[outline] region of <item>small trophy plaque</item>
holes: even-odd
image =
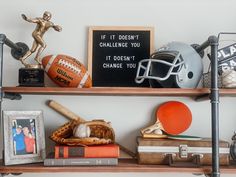
[[[40,56],[45,48],[46,48],[46,44],[43,39],[43,36],[48,29],[52,28],[57,31],[61,31],[62,29],[59,25],[55,25],[50,21],[51,17],[52,16],[50,12],[46,11],[45,13],[44,11],[43,17],[32,18],[28,18],[26,15],[22,14],[22,18],[26,21],[32,23],[36,23],[36,27],[32,34],[32,36],[34,40],[31,49],[26,52],[24,56],[20,57],[19,59],[25,67],[20,69],[19,70],[19,76],[18,80],[19,82],[19,86],[34,87],[43,87],[44,85],[44,70],[41,63]],[[38,64],[30,64],[26,62],[26,59],[31,56],[36,51],[36,55],[34,59],[37,63]]]
[[[19,76],[18,80],[19,82],[19,86],[32,87],[32,86],[39,87],[43,87],[44,85],[44,70],[40,68],[20,68],[19,71]]]

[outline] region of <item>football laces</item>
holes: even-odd
[[[79,74],[81,71],[82,70],[71,63],[63,59],[59,59],[58,64],[66,68],[67,68],[77,74]]]

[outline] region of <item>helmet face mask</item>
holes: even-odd
[[[192,88],[196,87],[201,77],[203,68],[201,58],[197,52],[190,46],[186,44],[175,42],[169,44],[155,53],[151,55],[150,59],[145,59],[140,61],[138,67],[135,81],[138,83],[142,83],[145,79],[149,79],[149,84],[150,82],[151,87],[163,87],[168,88],[172,87],[183,88]]]

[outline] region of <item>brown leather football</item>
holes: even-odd
[[[92,83],[91,78],[89,74],[84,65],[74,58],[66,55],[58,54],[60,55],[49,55],[42,58],[42,64],[47,75],[57,84],[62,87],[71,87],[88,88],[92,86]]]

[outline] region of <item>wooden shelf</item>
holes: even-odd
[[[173,88],[148,88],[126,87],[104,87],[82,88],[74,88],[52,87],[3,87],[2,90],[5,93],[25,94],[46,95],[104,95],[108,96],[110,95],[115,96],[113,95],[122,96],[168,96],[189,97],[195,97],[207,95],[210,93],[210,89],[206,88],[189,89]],[[236,96],[236,89],[220,89],[220,95],[223,96]]]
[[[180,97],[187,96],[200,96],[205,95],[210,93],[210,90],[206,88],[194,89],[190,89],[168,88],[149,88],[117,87],[104,87],[82,88],[73,88],[51,87],[3,87],[3,92],[6,93],[30,94],[55,95],[112,95],[139,96],[182,96]],[[234,93],[235,95],[236,93],[236,89]]]
[[[54,167],[47,167],[43,166],[43,163],[31,164],[19,165],[5,166],[0,163],[0,173],[46,173],[79,172],[109,172],[113,173],[128,172],[165,172],[182,173],[207,174],[211,173],[211,166],[204,166],[200,168],[194,168],[176,167],[172,167],[165,165],[139,165],[136,161],[129,159],[120,159],[119,161],[119,165],[117,166],[76,166]],[[236,173],[236,167],[234,166],[224,166],[226,167],[221,167],[221,172],[224,173]]]
[[[165,165],[141,165],[137,164],[137,162],[131,159],[120,159],[119,161],[119,165],[117,166],[76,166],[54,167],[47,167],[43,166],[43,163],[31,164],[19,165],[5,166],[0,163],[0,173],[46,173],[79,172],[110,172],[114,173],[127,172],[161,172],[186,173],[203,174],[207,174],[211,173],[211,166],[204,166],[200,168],[194,168],[176,167],[172,167]],[[221,167],[221,172],[224,173],[236,173],[236,167],[234,166],[224,166],[226,167]]]
[[[79,88],[72,88],[50,87],[3,87],[1,91],[5,94],[23,94],[46,95],[104,95],[111,96],[115,95],[122,96],[167,96],[190,97],[197,97],[207,95],[211,92],[208,88],[190,89],[166,88],[138,88],[116,87],[107,87]],[[170,167],[166,165],[139,165],[136,161],[128,159],[124,160],[121,159],[118,166],[84,166],[70,167],[72,166],[64,167],[47,167],[43,166],[43,163],[31,164],[20,165],[4,166],[0,161],[0,173],[4,174],[9,173],[38,173],[79,172],[109,172],[113,173],[128,172],[172,172],[174,173],[179,172],[199,174],[207,174],[211,173],[212,166],[204,166],[200,168]],[[236,96],[236,89],[220,89],[220,96]],[[222,173],[236,173],[236,168],[235,164],[230,166],[224,166],[220,168]]]

